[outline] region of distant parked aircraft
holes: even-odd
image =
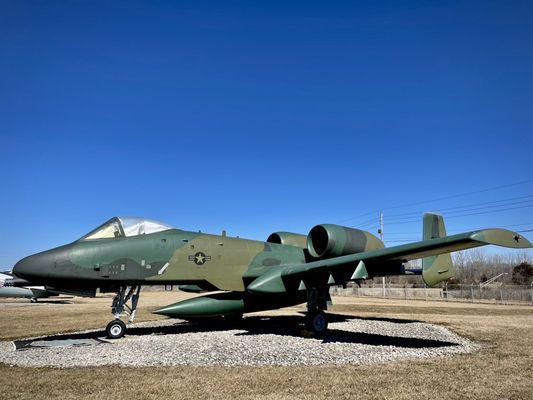
[[[7,298],[29,298],[32,303],[37,302],[39,298],[47,298],[51,296],[57,296],[59,293],[47,290],[42,286],[15,287],[5,286],[4,284],[6,280],[10,280],[14,277],[10,273],[6,272],[0,274],[0,297]]]

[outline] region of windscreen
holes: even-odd
[[[134,217],[119,217],[125,236],[128,237],[159,232],[165,230],[172,229],[172,227],[164,223],[157,221],[146,219]]]
[[[170,225],[160,222],[143,218],[135,217],[114,217],[103,224],[80,239],[81,240],[87,240],[108,239],[122,237],[131,237],[141,235],[154,233],[166,230],[173,229]]]
[[[88,234],[81,238],[81,240],[95,240],[100,239],[115,238],[123,236],[121,229],[120,222],[117,218],[113,218],[108,221]]]

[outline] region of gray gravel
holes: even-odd
[[[235,330],[216,325],[204,326],[177,320],[168,320],[136,324],[123,339],[90,346],[71,346],[44,348],[34,348],[15,351],[12,342],[0,342],[0,362],[12,365],[38,367],[42,366],[71,367],[118,365],[133,367],[194,365],[199,366],[219,365],[227,366],[280,365],[288,366],[300,365],[384,363],[398,360],[436,357],[471,352],[478,349],[478,345],[453,333],[444,327],[418,322],[399,322],[383,319],[352,319],[330,323],[328,335],[321,339],[301,337],[294,321],[287,321],[282,318],[268,318],[249,317]],[[39,338],[40,343],[60,339],[83,339],[101,337],[102,331],[86,331],[75,334],[64,334],[53,337]]]

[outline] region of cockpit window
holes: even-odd
[[[81,238],[81,240],[92,240],[101,239],[123,237],[121,230],[120,222],[118,218],[113,218],[108,221],[88,234]]]
[[[134,217],[114,217],[102,225],[81,238],[80,240],[91,240],[134,236],[159,232],[165,230],[172,229],[172,227],[166,224],[160,222],[142,218]]]
[[[121,223],[123,230],[125,236],[128,237],[159,232],[165,230],[172,229],[172,227],[164,223],[157,221],[142,218],[134,217],[118,217]]]

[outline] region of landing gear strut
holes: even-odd
[[[307,331],[312,333],[316,336],[321,336],[327,331],[328,323],[326,315],[323,311],[327,309],[327,302],[329,298],[329,293],[327,285],[326,287],[313,287],[308,289],[307,296],[307,305],[306,328]]]
[[[107,337],[111,339],[117,339],[123,337],[126,332],[126,325],[120,318],[125,315],[129,316],[128,323],[133,324],[137,308],[141,287],[142,286],[132,286],[128,289],[127,285],[119,288],[119,290],[113,300],[111,308],[112,313],[116,319],[108,323],[106,330]],[[130,305],[126,304],[131,300]]]

